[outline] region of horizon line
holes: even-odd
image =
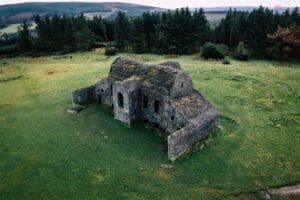
[[[125,2],[120,1],[116,2],[110,1],[101,2],[87,1],[78,1],[74,0],[68,1],[69,0],[60,2],[50,1],[35,1],[25,2],[7,3],[3,3],[3,5],[0,1],[0,6],[18,5],[23,4],[27,4],[38,3],[42,4],[55,3],[59,4],[70,3],[86,3],[95,4],[114,3],[118,3],[135,5],[146,6],[163,9],[172,10],[180,8],[187,8],[185,7],[192,8],[235,8],[242,7],[257,8],[261,6],[265,8],[274,8],[277,6],[270,6],[256,5],[258,6],[252,5],[241,5],[223,6],[201,6],[197,7],[185,6],[181,7],[171,8],[160,7],[152,5],[135,3]],[[280,8],[294,8],[299,6],[283,6]]]

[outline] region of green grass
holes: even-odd
[[[113,118],[113,114],[110,109],[92,105],[77,115],[70,115],[66,111],[71,105],[70,95],[71,91],[94,83],[108,74],[110,65],[116,57],[105,58],[102,51],[70,54],[66,56],[54,56],[35,58],[12,58],[0,60],[0,195],[0,199],[235,199],[239,198],[252,199],[257,197],[257,192],[266,188],[293,184],[300,181],[300,89],[300,63],[282,63],[266,61],[257,61],[241,62],[230,59],[231,65],[223,65],[221,61],[210,61],[200,60],[194,55],[175,58],[193,79],[195,87],[205,95],[222,114],[221,127],[209,137],[193,152],[174,162],[174,169],[164,169],[159,166],[169,162],[166,155],[159,147],[166,141],[157,135],[155,130],[148,128],[139,123],[129,128]],[[143,62],[159,63],[170,59],[164,56],[127,54],[127,56]]]
[[[8,26],[4,28],[0,29],[0,36],[6,33],[8,33],[6,34],[14,33],[18,32],[18,28],[21,24],[19,23],[15,23],[17,24],[11,24]],[[36,27],[37,26],[36,23],[32,23],[32,25],[30,25],[29,29],[32,30],[34,30]]]

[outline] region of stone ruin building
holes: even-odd
[[[205,136],[220,123],[220,117],[217,111],[199,92],[195,90],[192,82],[189,76],[181,68],[179,63],[171,61],[155,65],[144,64],[129,60],[124,57],[118,57],[112,64],[108,77],[91,86],[73,91],[72,96],[73,106],[81,105],[85,105],[89,103],[96,103],[111,106],[113,109],[115,118],[125,123],[131,124],[137,120],[143,120],[165,131],[168,135],[168,158],[173,161],[185,152],[196,142]]]

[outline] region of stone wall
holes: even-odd
[[[196,118],[189,124],[183,128],[172,134],[168,136],[168,158],[173,161],[174,160],[180,156],[193,146],[193,144],[206,136],[209,132],[220,124],[220,119],[219,115],[208,115],[202,114],[204,115],[200,115]],[[209,109],[208,113],[215,112],[210,110]]]
[[[194,87],[192,82],[190,78],[189,77],[186,72],[182,71],[180,71],[176,77],[176,78],[172,87],[170,90],[170,97],[172,98],[176,98],[189,94],[193,91]]]
[[[99,104],[108,105],[106,106],[111,106],[113,105],[112,98],[112,84],[108,78],[106,78],[96,83],[95,88],[95,98],[97,103]]]
[[[140,112],[139,107],[140,109],[140,103],[139,99],[140,95],[139,89],[140,85],[140,80],[138,79],[128,79],[130,80],[118,81],[113,84],[113,99],[114,109],[115,119],[117,119],[128,124],[132,124],[139,116]],[[123,96],[122,97],[122,106],[119,105],[119,95]]]
[[[146,120],[151,123],[157,125],[168,133],[171,133],[183,127],[187,124],[187,120],[178,110],[173,107],[171,103],[169,98],[159,93],[160,92],[153,91],[142,86],[141,91],[141,118]],[[160,105],[159,106],[159,112],[157,113],[155,112],[154,107],[154,100],[158,100]],[[144,99],[145,95],[147,97],[147,101],[148,101],[147,107],[144,107]]]
[[[72,101],[73,105],[77,104],[80,105],[84,105],[95,102],[95,85],[93,85],[88,87],[87,87],[73,91],[71,94]]]

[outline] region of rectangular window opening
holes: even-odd
[[[148,97],[147,96],[143,96],[143,108],[148,108]]]
[[[171,119],[173,122],[175,119],[175,118],[172,114]]]
[[[154,112],[158,114],[160,110],[160,102],[158,100],[154,100]]]

